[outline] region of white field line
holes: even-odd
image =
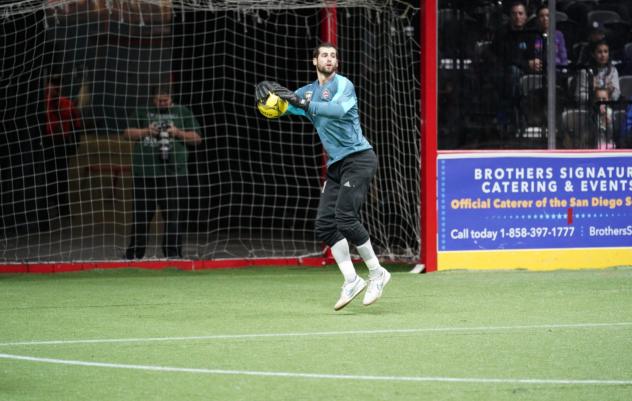
[[[522,384],[545,385],[632,385],[632,380],[566,379],[535,379],[513,378],[466,378],[422,376],[386,376],[364,375],[332,374],[287,372],[278,372],[216,369],[174,367],[96,362],[34,357],[0,353],[0,359],[14,360],[75,366],[121,369],[164,372],[189,373],[216,375],[226,375],[272,377],[315,379],[355,380],[360,381],[419,382],[439,382],[493,384]]]
[[[591,323],[557,324],[526,325],[504,326],[455,327],[416,328],[406,329],[387,329],[365,330],[339,331],[306,332],[270,333],[236,334],[228,334],[197,336],[130,338],[90,339],[26,341],[1,342],[0,346],[66,345],[79,344],[139,343],[152,342],[185,341],[216,340],[227,340],[257,338],[309,337],[330,336],[369,335],[392,334],[423,333],[476,332],[488,332],[510,330],[568,329],[582,329],[603,328],[632,326],[632,322],[614,322],[610,323]]]

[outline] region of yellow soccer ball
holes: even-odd
[[[275,94],[271,93],[268,97],[265,102],[259,101],[257,104],[258,109],[261,114],[267,118],[272,119],[277,118],[283,115],[286,111],[288,107],[288,102],[282,99]]]

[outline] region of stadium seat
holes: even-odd
[[[492,41],[477,41],[475,45],[475,50],[474,54],[475,56],[474,58],[476,62],[483,63],[485,62],[486,58],[491,50],[490,51]]]
[[[624,60],[630,62],[632,62],[632,42],[631,42],[624,44]]]
[[[580,42],[578,42],[574,44],[570,47],[571,51],[569,57],[572,61],[573,63],[577,63],[579,61],[581,53],[585,52],[589,45],[589,43],[584,41]]]
[[[563,10],[567,8],[570,3],[576,1],[574,0],[558,0],[556,3],[556,8],[559,10]]]
[[[620,76],[628,75],[632,75],[632,42],[628,42],[623,46],[622,57],[622,63],[617,66],[618,71]]]
[[[543,126],[545,123],[546,93],[542,90],[544,86],[544,76],[541,74],[529,74],[522,77],[520,82],[521,88],[521,92],[523,96],[521,100],[521,114],[524,119],[523,123],[525,127]]]
[[[469,3],[466,10],[472,10],[468,13],[474,18],[475,18],[482,30],[489,32],[494,32],[498,27],[502,25],[505,17],[502,12],[502,7],[497,4],[497,2],[489,0],[476,0]]]
[[[615,139],[619,137],[621,133],[624,121],[626,117],[626,110],[622,109],[618,109],[620,110],[614,110],[613,115],[613,136]]]
[[[632,22],[630,16],[630,12],[632,9],[629,1],[615,0],[611,0],[603,1],[605,0],[600,0],[598,6],[593,9],[598,10],[609,10],[617,12],[623,21]]]
[[[580,109],[569,109],[562,112],[562,134],[568,137],[571,141],[570,146],[577,148],[585,148],[592,144],[594,137],[594,125],[591,119],[591,115],[588,110]]]
[[[566,13],[559,11],[557,11],[556,14],[556,21],[559,22],[568,21],[569,19],[568,15]]]
[[[606,38],[609,44],[611,49],[611,53],[615,53],[615,56],[623,53],[623,48],[628,39],[628,34],[630,30],[630,23],[622,20],[617,21],[612,21],[604,23],[604,30],[606,33]]]
[[[626,100],[632,100],[632,75],[624,75],[619,77],[620,88],[621,90],[621,95],[625,97]]]
[[[543,87],[543,74],[527,74],[522,77],[520,81],[521,89],[523,94],[527,94],[532,91],[539,89]]]
[[[588,28],[605,28],[607,23],[623,22],[620,16],[617,12],[609,10],[593,10],[588,12],[586,16]]]
[[[558,8],[562,11],[566,13],[571,20],[575,21],[583,27],[586,26],[587,17],[587,13],[593,9],[599,4],[595,1],[587,1],[575,0],[563,3],[561,8]]]

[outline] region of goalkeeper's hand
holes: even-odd
[[[256,98],[257,102],[261,101],[265,101],[270,93],[274,93],[282,99],[287,101],[289,104],[307,111],[309,106],[309,101],[300,97],[290,90],[273,81],[261,81],[256,88]]]

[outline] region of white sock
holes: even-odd
[[[332,254],[337,264],[347,283],[351,282],[355,280],[357,276],[355,269],[350,257],[349,245],[346,239],[342,239],[336,243],[331,247]]]
[[[379,261],[372,247],[370,240],[366,241],[368,242],[356,247],[358,252],[362,258],[366,265],[369,271],[369,276],[374,276],[380,272],[381,266]]]

